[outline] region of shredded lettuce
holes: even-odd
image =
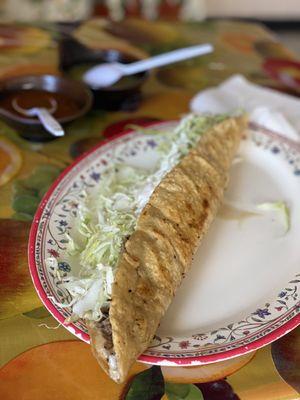
[[[288,207],[285,202],[281,201],[277,201],[275,202],[268,202],[260,204],[256,207],[260,210],[265,211],[272,211],[277,213],[284,227],[286,234],[290,229],[291,224],[290,221],[290,211]]]
[[[73,298],[69,305],[60,304],[61,307],[72,306],[72,314],[70,321],[81,317],[86,319],[95,320],[101,319],[103,312],[109,305],[114,277],[119,258],[125,241],[134,231],[138,217],[155,188],[164,177],[196,143],[205,131],[228,116],[195,115],[191,114],[184,118],[174,130],[155,130],[155,138],[159,144],[158,148],[159,160],[153,169],[149,171],[127,164],[117,163],[110,167],[102,174],[98,189],[95,193],[82,192],[82,200],[78,207],[78,215],[74,224],[76,228],[67,236],[68,244],[67,250],[70,255],[78,255],[80,266],[79,276],[68,276],[63,279],[63,284]],[[52,265],[57,265],[51,258],[46,261]],[[145,132],[149,134],[146,128]]]

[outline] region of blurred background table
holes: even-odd
[[[71,123],[66,129],[67,136],[44,144],[27,141],[21,138],[19,133],[0,120],[0,222],[0,276],[1,280],[0,331],[1,352],[0,399],[120,399],[125,392],[125,386],[114,385],[100,370],[90,353],[88,345],[78,341],[52,318],[42,305],[35,292],[29,275],[27,261],[27,242],[30,225],[35,211],[43,195],[58,174],[78,156],[103,139],[117,132],[129,123],[178,118],[189,110],[189,102],[195,93],[207,87],[216,85],[235,73],[243,74],[251,81],[295,95],[300,94],[297,87],[285,87],[283,82],[273,79],[267,66],[275,59],[284,60],[281,68],[299,80],[299,66],[296,55],[277,41],[273,34],[260,25],[236,21],[168,22],[161,20],[154,22],[133,18],[115,22],[96,18],[71,24],[39,23],[0,24],[0,79],[29,74],[60,74],[65,41],[71,39],[97,51],[114,49],[135,57],[143,57],[176,48],[199,43],[209,42],[214,44],[216,50],[213,54],[154,71],[142,87],[142,96],[137,101],[124,105],[122,110],[111,112],[93,108],[86,116]],[[255,400],[298,399],[300,383],[299,371],[300,333],[298,329],[281,339],[249,356],[212,366],[197,369],[184,367],[175,378],[172,370],[164,369],[165,380],[198,383],[206,399],[251,399]],[[132,375],[145,367],[136,363]],[[217,381],[213,383],[202,384],[206,381]]]

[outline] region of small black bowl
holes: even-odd
[[[24,76],[8,79],[0,83],[0,117],[17,130],[24,139],[35,141],[42,142],[51,140],[55,138],[45,130],[38,119],[19,115],[4,106],[2,102],[7,96],[11,96],[15,92],[19,94],[22,91],[38,90],[63,95],[76,104],[76,110],[64,116],[56,117],[58,122],[64,125],[82,116],[88,112],[92,105],[93,99],[92,93],[86,85],[80,82],[54,75],[33,75],[31,76]],[[36,104],[37,108],[40,105]]]
[[[135,111],[139,105],[141,98],[141,87],[149,76],[149,72],[143,72],[132,75],[130,79],[122,79],[117,83],[109,87],[96,89],[90,88],[94,96],[94,101],[93,108],[100,109],[111,111]],[[64,41],[61,45],[61,60],[60,67],[66,74],[74,79],[74,68],[82,68],[88,64],[91,67],[98,64],[112,62],[130,63],[138,60],[138,59],[124,54],[116,50],[95,50],[89,49],[75,41]],[[81,80],[80,75],[76,79]]]
[[[90,88],[94,96],[94,108],[101,109],[109,111],[135,111],[139,106],[142,99],[142,95],[141,88],[145,81],[148,77],[148,72],[143,72],[129,76],[132,79],[123,82],[124,77],[117,83],[111,86],[103,88],[96,89]],[[123,59],[117,60],[123,63],[128,63],[133,62],[138,60],[135,59],[130,59],[126,57],[121,58]]]

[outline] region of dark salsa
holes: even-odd
[[[36,117],[25,116],[25,115],[19,112],[13,107],[13,102],[16,98],[18,106],[24,109],[29,109],[35,107],[51,109],[51,99],[54,99],[56,103],[56,109],[52,114],[55,118],[59,119],[72,116],[75,113],[79,111],[80,107],[74,100],[66,95],[61,93],[56,93],[50,92],[43,90],[29,89],[20,90],[4,92],[1,96],[0,101],[0,107],[8,111],[16,116],[21,117],[28,119],[36,119]]]

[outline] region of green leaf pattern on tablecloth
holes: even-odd
[[[168,381],[165,385],[165,392],[168,398],[168,400],[204,400],[203,396],[200,389],[196,386],[192,384],[178,384],[168,383]]]
[[[61,169],[55,166],[45,164],[37,167],[30,176],[22,180],[17,180],[14,184],[14,195],[12,203],[12,206],[15,212],[13,216],[14,219],[25,221],[31,221],[41,200],[53,182],[58,176],[61,171]]]
[[[163,376],[160,367],[154,366],[136,375],[133,380],[131,384],[127,394],[124,400],[159,400],[163,395],[165,391]]]

